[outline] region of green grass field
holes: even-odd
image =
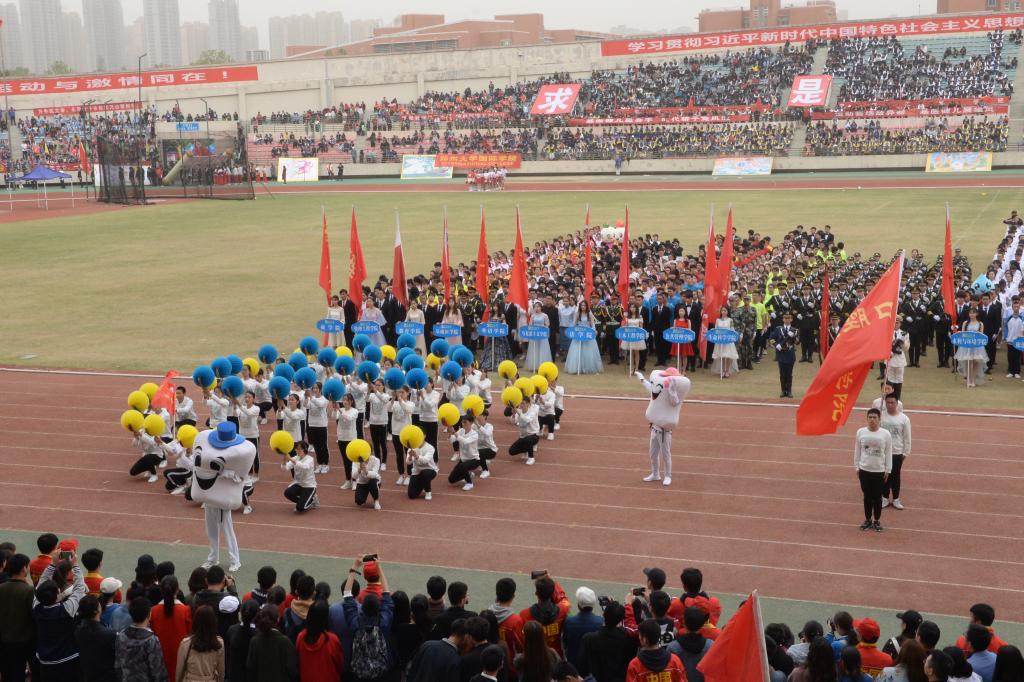
[[[954,238],[977,270],[985,266],[1002,234],[1001,220],[1024,199],[1024,189],[978,189],[948,190],[632,192],[305,194],[246,202],[194,201],[80,216],[0,225],[0,285],[5,293],[0,325],[0,364],[157,371],[173,368],[184,371],[224,353],[252,354],[261,342],[271,341],[286,349],[312,329],[325,310],[317,283],[320,247],[320,211],[323,204],[330,224],[335,288],[347,285],[349,211],[356,205],[370,280],[391,271],[395,208],[400,210],[408,273],[424,272],[440,257],[442,208],[447,205],[453,261],[470,261],[476,254],[481,201],[486,209],[490,250],[511,250],[514,238],[514,205],[520,205],[527,243],[578,229],[589,201],[593,222],[609,223],[623,216],[623,203],[629,202],[632,233],[655,232],[680,239],[689,252],[705,239],[709,206],[714,201],[721,226],[731,203],[738,230],[753,229],[779,237],[798,222],[808,227],[828,223],[850,251],[893,253],[896,248],[921,249],[930,261],[941,250],[945,201],[953,208]],[[1019,407],[1021,386],[998,377],[985,390],[968,392],[944,370],[909,370],[906,390],[916,404],[986,407]],[[777,394],[776,373],[769,362],[722,383],[715,377],[697,378],[696,395],[772,398]],[[623,372],[571,381],[572,393],[632,392]],[[798,365],[797,391],[809,381],[812,365]]]

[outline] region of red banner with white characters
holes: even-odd
[[[851,23],[812,25],[799,27],[671,36],[603,41],[601,47],[601,56],[616,56],[713,49],[730,47],[743,48],[752,46],[801,42],[813,39],[829,40],[839,38],[851,38],[881,36],[915,36],[937,34],[948,34],[1024,28],[1024,13],[1010,13],[875,21]]]
[[[712,114],[710,115],[689,115],[630,117],[599,117],[573,118],[569,119],[569,125],[576,126],[624,125],[667,125],[701,123],[723,123],[746,122],[751,118],[749,114]]]
[[[0,94],[15,96],[47,95],[135,88],[140,86],[139,73],[123,73],[7,80],[0,81]],[[141,87],[145,88],[254,81],[259,79],[258,66],[230,66],[143,72],[141,76]]]
[[[540,88],[530,111],[531,115],[562,115],[571,114],[580,90],[580,84],[548,84]]]
[[[32,112],[34,116],[75,115],[79,115],[83,109],[88,113],[119,111],[133,110],[141,108],[141,103],[138,101],[130,102],[117,102],[74,106],[49,107],[41,108],[34,108]]]
[[[832,77],[827,75],[804,75],[795,77],[790,93],[788,107],[802,107],[823,106],[827,104]]]
[[[613,113],[617,116],[639,116],[672,115],[682,114],[689,115],[730,114],[747,114],[755,112],[771,112],[776,113],[780,111],[759,102],[751,105],[712,105],[677,107],[648,107],[616,108]]]
[[[439,168],[450,167],[457,169],[467,169],[496,167],[505,168],[520,168],[522,159],[520,152],[505,152],[501,153],[448,153],[436,154],[434,158],[434,165]]]

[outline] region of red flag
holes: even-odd
[[[589,227],[590,223],[590,208],[589,204],[587,204],[585,218],[585,227]]]
[[[711,648],[697,665],[697,669],[704,674],[705,682],[769,682],[769,670],[758,595],[755,590],[733,615]]]
[[[400,231],[400,223],[398,210],[396,208],[396,233],[394,249],[393,275],[392,282],[392,292],[396,299],[400,302],[403,307],[408,307],[408,302],[407,281],[405,267],[403,247]]]
[[[519,207],[516,207],[516,239],[508,292],[506,298],[508,302],[516,304],[524,311],[528,311],[529,303],[525,258]]]
[[[447,305],[452,293],[450,267],[450,262],[447,215],[445,207],[444,213],[443,230],[443,243],[441,267],[442,271],[441,275],[443,284],[445,305]]]
[[[588,233],[585,237],[585,245],[584,266],[585,276],[584,287],[585,285],[584,297],[587,302],[588,308],[592,297],[594,289],[593,278],[592,255],[591,251],[592,247],[592,239]]]
[[[327,227],[326,214],[322,206],[322,243],[320,269],[318,282],[320,287],[324,290],[328,304],[330,302],[332,290],[332,282],[329,241]]]
[[[903,261],[901,254],[847,319],[839,336],[818,371],[799,406],[796,419],[796,432],[800,435],[818,435],[835,433],[838,428],[845,424],[874,361],[886,360],[890,355],[897,312]]]
[[[78,153],[80,170],[85,173],[89,173],[89,164],[87,152],[84,145],[84,142],[80,140]],[[1,21],[0,25],[2,25]]]
[[[477,258],[475,285],[478,294],[484,305],[483,321],[488,321],[490,313],[489,306],[489,256],[486,237],[486,232],[485,215],[483,207],[481,205],[481,216],[480,233]]]
[[[362,309],[362,301],[363,295],[362,284],[366,277],[366,268],[357,228],[356,213],[353,206],[351,217],[350,240],[349,273],[349,296],[358,311]]]
[[[628,310],[630,287],[631,261],[631,253],[629,237],[629,213],[628,206],[626,206],[623,238],[618,279],[618,289],[621,303],[624,313]]]
[[[707,342],[706,335],[709,328],[718,317],[717,310],[718,306],[717,287],[719,279],[717,266],[716,243],[714,228],[713,206],[709,223],[708,242],[706,247],[702,315],[698,339],[700,357],[705,359],[707,352]]]
[[[952,246],[951,235],[951,223],[948,203],[946,209],[946,228],[941,288],[944,310],[949,317],[953,328],[957,328],[957,319],[955,299]]]
[[[173,420],[175,409],[175,387],[172,380],[180,374],[172,370],[167,372],[157,391],[155,392],[151,401],[152,408],[165,408],[171,415]]]
[[[829,285],[828,270],[827,265],[824,269],[821,307],[820,312],[819,335],[820,355],[822,363],[827,356],[830,348],[829,343],[830,290]]]
[[[734,231],[731,207],[727,217],[727,226],[721,254],[717,261],[718,286],[716,290],[720,303],[716,309],[728,302],[728,295],[731,288],[731,272],[733,264],[733,253]],[[717,313],[714,318],[717,319]]]

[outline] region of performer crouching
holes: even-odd
[[[407,494],[410,499],[417,499],[421,494],[425,494],[425,500],[432,500],[431,484],[438,473],[438,466],[436,460],[434,447],[428,442],[424,442],[419,448],[407,448],[406,453],[406,462],[409,473]]]
[[[459,446],[457,452],[459,460],[448,476],[448,483],[454,485],[460,481],[464,481],[463,490],[468,492],[474,488],[472,471],[480,467],[480,459],[478,451],[479,434],[474,427],[474,416],[466,415],[461,418],[461,428],[455,432],[452,438]]]
[[[318,508],[320,504],[316,491],[317,486],[315,474],[316,461],[309,453],[309,447],[305,442],[301,441],[296,444],[295,454],[289,457],[288,461],[282,464],[283,469],[292,472],[293,482],[284,490],[284,497],[295,504],[296,512],[304,512],[311,508]]]
[[[538,419],[538,406],[527,400],[523,400],[511,416],[511,422],[519,428],[520,436],[509,448],[509,454],[513,456],[520,455],[527,465],[535,464],[534,451],[539,441],[540,426]]]

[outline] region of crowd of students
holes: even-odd
[[[1003,116],[994,119],[984,118],[964,117],[958,124],[952,125],[945,121],[937,123],[930,121],[919,127],[904,127],[886,126],[877,120],[841,124],[835,120],[830,122],[820,121],[808,125],[806,135],[806,149],[815,156],[836,156],[935,152],[1006,151],[1009,126],[1008,118]]]
[[[541,157],[548,160],[627,159],[654,159],[745,154],[772,156],[787,153],[792,142],[793,125],[778,123],[731,123],[727,124],[704,124],[688,126],[634,126],[618,128],[571,128],[551,129],[541,150]]]

